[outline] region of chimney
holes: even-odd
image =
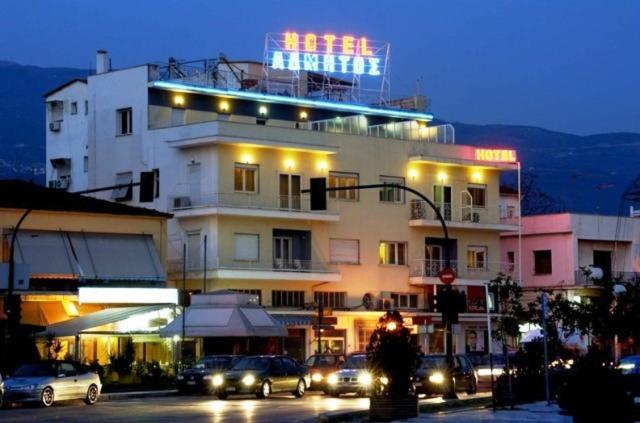
[[[108,52],[105,50],[98,50],[96,56],[96,74],[101,74],[110,71]]]

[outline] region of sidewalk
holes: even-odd
[[[431,414],[421,414],[418,418],[406,420],[406,422],[416,423],[429,422],[481,422],[485,423],[494,422],[531,422],[554,423],[571,423],[573,419],[569,416],[561,415],[559,407],[554,404],[547,406],[545,402],[536,402],[538,403],[523,404],[518,406],[513,410],[499,410],[493,413],[492,408],[454,411],[448,411]]]

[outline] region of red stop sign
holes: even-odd
[[[442,283],[446,285],[452,284],[455,280],[456,279],[456,275],[453,269],[449,267],[446,267],[440,271],[439,278]]]

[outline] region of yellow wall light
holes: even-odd
[[[262,105],[263,106],[259,106],[258,112],[261,117],[266,117],[268,113],[268,109],[266,106]]]
[[[319,171],[319,172],[323,173],[328,169],[328,165],[326,161],[324,160],[319,160],[317,163],[317,167]]]
[[[418,171],[415,169],[409,169],[408,174],[409,179],[413,181],[414,181],[417,179],[418,175]]]
[[[480,171],[476,170],[472,172],[472,178],[473,182],[480,182],[482,179],[482,174]]]
[[[308,119],[308,113],[305,111],[301,111],[299,115],[300,122],[301,121],[307,121]]]
[[[253,162],[253,157],[251,154],[247,153],[246,153],[242,155],[241,162],[245,164],[249,164]]]
[[[174,105],[178,107],[183,107],[185,104],[185,98],[181,95],[175,95],[173,99]]]
[[[442,182],[446,181],[447,177],[447,174],[444,172],[439,172],[437,175],[437,177],[438,181]]]
[[[295,163],[293,159],[291,158],[287,158],[286,160],[285,158],[284,164],[286,169],[291,170],[293,169]]]
[[[229,113],[230,109],[229,101],[223,100],[219,102],[219,111],[222,113]]]

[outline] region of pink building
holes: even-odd
[[[580,269],[589,266],[601,269],[604,278],[621,276],[627,279],[637,278],[640,273],[640,219],[612,216],[563,213],[522,217],[522,251],[521,260],[522,284],[525,289],[551,288],[555,290],[565,290],[568,296],[577,300],[582,296],[594,295],[592,281],[588,280]],[[501,247],[502,261],[516,263],[519,245],[517,233],[503,233],[501,237]]]

